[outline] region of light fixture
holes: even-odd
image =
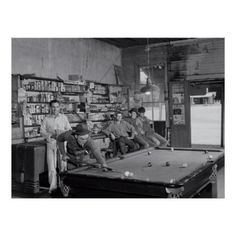
[[[147,78],[146,85],[140,89],[141,94],[142,93],[145,93],[147,95],[151,94],[151,92],[159,90],[159,89],[156,85],[152,84],[150,78]]]
[[[156,85],[152,84],[152,82],[150,78],[150,70],[149,55],[150,48],[149,45],[149,39],[147,39],[147,48],[146,46],[145,51],[147,51],[147,63],[148,65],[147,70],[148,74],[146,82],[146,85],[140,89],[141,94],[142,93],[146,93],[144,94],[149,95],[154,91],[160,90],[159,89]]]

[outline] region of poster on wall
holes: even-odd
[[[173,124],[176,125],[185,125],[185,113],[184,104],[174,104],[173,107]]]
[[[177,93],[173,94],[172,98],[173,100],[173,104],[180,104],[184,103],[184,93]]]
[[[173,84],[172,87],[172,100],[173,106],[172,104],[173,116],[173,124],[176,125],[185,125],[185,113],[184,96],[184,85],[182,84]]]

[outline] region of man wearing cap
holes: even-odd
[[[90,137],[89,132],[89,131],[86,124],[80,124],[78,125],[77,125],[74,131],[68,131],[63,133],[58,136],[57,141],[59,150],[62,156],[62,160],[66,161],[69,159],[77,159],[78,155],[82,151],[90,151],[94,156],[99,164],[101,164],[101,167],[105,169],[108,167],[105,160],[102,156],[100,149],[96,145],[92,138]],[[67,142],[66,147],[66,151],[64,143]]]
[[[135,144],[136,142],[140,147],[140,149],[144,149],[154,145],[149,145],[149,141],[145,139],[145,137],[139,132],[138,125],[137,123],[140,122],[137,118],[138,112],[136,108],[133,108],[129,111],[130,117],[128,117],[124,118],[124,120],[131,124],[135,129],[136,133],[133,140],[134,140]]]

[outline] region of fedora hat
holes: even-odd
[[[89,129],[88,131],[87,125],[83,124],[85,125],[81,124],[78,124],[73,131],[73,134],[80,135],[90,134],[89,133]]]

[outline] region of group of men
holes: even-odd
[[[110,136],[111,140],[117,141],[121,154],[126,154],[126,146],[128,146],[129,152],[134,151],[138,149],[144,149],[149,147],[158,146],[166,146],[168,143],[168,141],[160,135],[156,133],[150,125],[150,121],[145,115],[145,107],[141,107],[138,109],[134,108],[129,111],[129,117],[123,118],[121,112],[117,112],[116,115],[115,120],[111,122],[109,126],[103,131],[106,135]]]
[[[60,170],[63,171],[67,169],[67,160],[78,160],[77,158],[82,152],[86,151],[92,153],[100,167],[105,171],[109,168],[101,153],[100,149],[89,135],[89,131],[86,125],[80,124],[79,123],[73,131],[66,116],[60,113],[60,102],[56,100],[52,100],[50,103],[51,113],[47,116],[46,116],[41,125],[41,133],[47,142],[47,157],[49,186],[49,194],[58,189],[57,171],[58,163],[60,164]],[[138,109],[131,109],[129,117],[123,119],[121,111],[116,113],[115,120],[110,123],[107,128],[103,130],[104,134],[110,137],[110,139],[118,144],[121,154],[125,154],[127,150],[125,149],[128,145],[128,151],[132,152],[138,149],[143,149],[152,146],[165,145],[169,144],[166,139],[154,132],[154,131],[150,126],[150,121],[145,116],[145,108],[142,107]]]

